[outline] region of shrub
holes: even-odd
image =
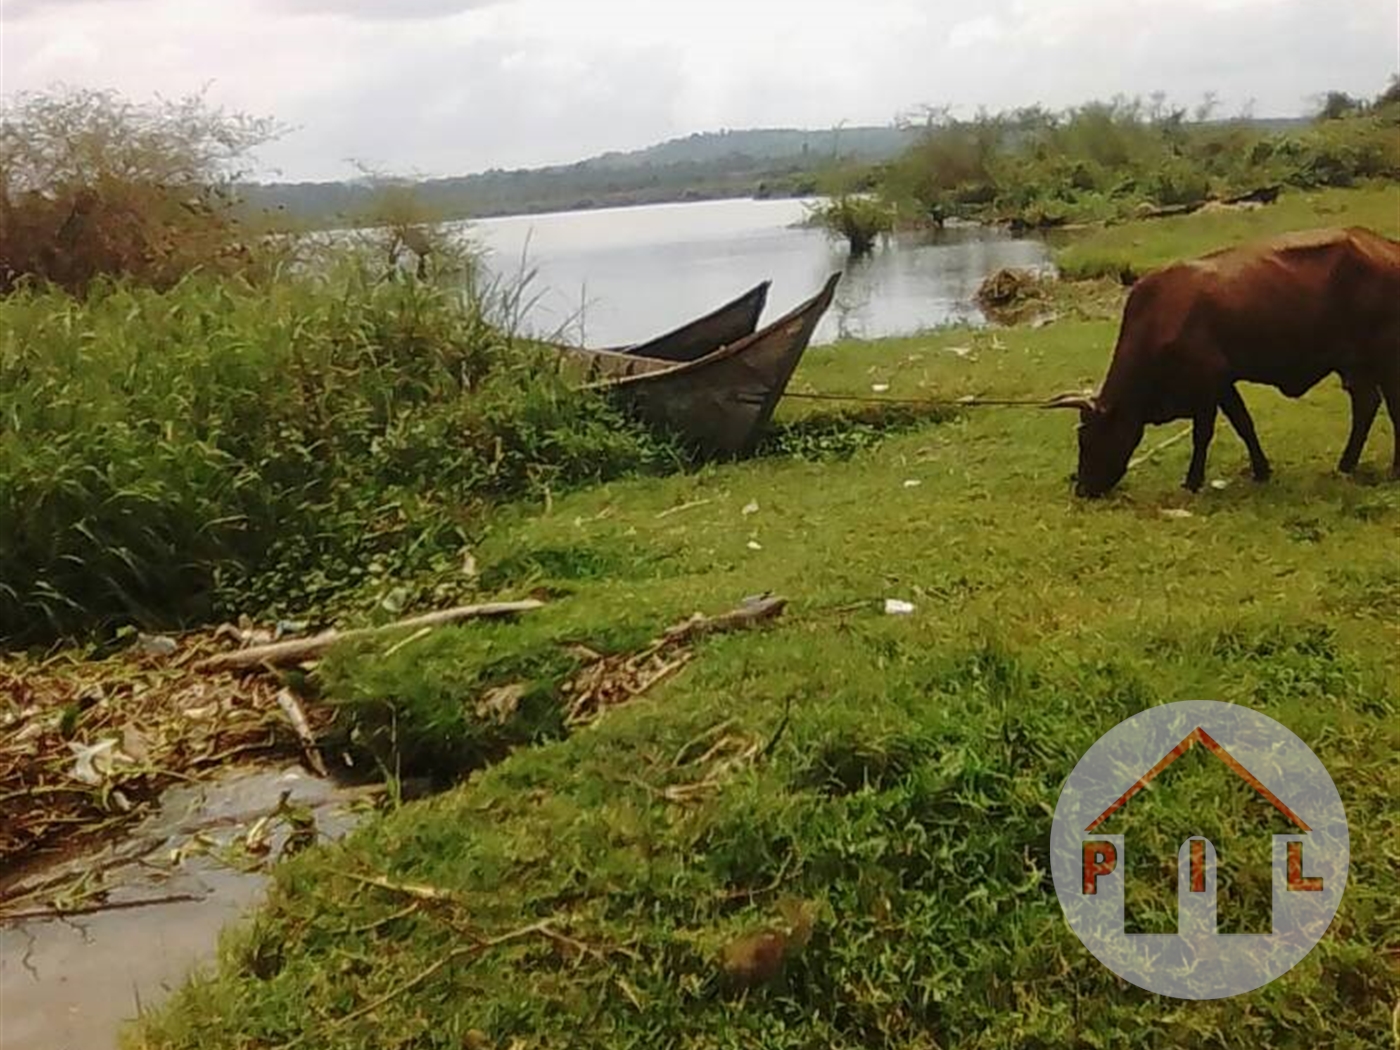
[[[939,224],[950,217],[1011,222],[1034,227],[1077,221],[1105,221],[1130,217],[1142,206],[1186,206],[1280,184],[1305,187],[1349,185],[1360,180],[1400,177],[1400,91],[1393,85],[1371,105],[1332,93],[1313,125],[1287,133],[1271,133],[1245,120],[1207,121],[1213,99],[1199,107],[1190,123],[1185,110],[1168,108],[1163,99],[1095,102],[1057,113],[1037,108],[960,120],[938,111],[927,119],[920,142],[882,170],[877,192],[901,209]]]
[[[111,92],[65,89],[50,93],[21,93],[8,100],[0,121],[0,294],[27,278],[80,291],[97,277],[120,275],[161,287],[168,287],[195,268],[218,272],[248,271],[256,263],[253,246],[233,215],[233,182],[250,151],[279,134],[276,123],[211,107],[199,96],[138,106]]]
[[[865,195],[842,194],[808,207],[811,220],[832,235],[844,238],[848,243],[853,257],[859,257],[869,253],[877,238],[889,234],[894,228],[895,213],[888,205],[873,197]]]

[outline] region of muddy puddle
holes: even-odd
[[[262,898],[267,882],[266,866],[292,839],[325,841],[345,834],[371,807],[373,790],[340,787],[295,769],[230,771],[212,782],[177,786],[166,792],[155,812],[116,842],[98,851],[28,875],[8,893],[56,884],[77,871],[88,881],[68,890],[67,908],[94,908],[86,914],[9,919],[0,926],[0,1050],[112,1050],[125,1021],[158,1004],[194,970],[215,960],[220,929],[245,914]],[[33,900],[31,912],[45,911],[43,894]],[[89,893],[99,882],[108,893],[100,900]]]

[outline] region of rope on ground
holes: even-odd
[[[1047,401],[1042,398],[1027,399],[1011,398],[987,398],[971,395],[955,399],[945,399],[878,397],[852,394],[810,393],[786,391],[783,398],[824,401],[844,401],[871,404],[881,404],[955,408],[966,407],[1045,407]]]

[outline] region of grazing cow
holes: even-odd
[[[1236,383],[1242,381],[1271,385],[1290,397],[1300,397],[1329,374],[1338,373],[1352,400],[1352,429],[1338,469],[1349,474],[1356,466],[1382,398],[1397,434],[1392,476],[1400,478],[1400,244],[1369,230],[1355,227],[1290,234],[1173,265],[1141,278],[1129,295],[1111,365],[1100,392],[1096,396],[1064,395],[1046,405],[1080,410],[1077,494],[1090,497],[1104,495],[1120,481],[1147,425],[1192,418],[1194,450],[1184,486],[1194,492],[1204,483],[1206,458],[1219,408],[1247,446],[1254,478],[1266,479],[1271,471]]]

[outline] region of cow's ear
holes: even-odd
[[[1092,393],[1080,392],[1068,392],[1056,396],[1041,404],[1042,408],[1053,409],[1057,408],[1074,409],[1084,412],[1098,412],[1099,406],[1096,398]]]

